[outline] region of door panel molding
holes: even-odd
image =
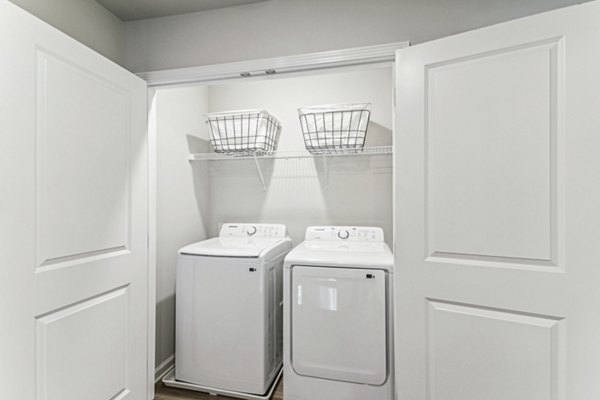
[[[92,251],[60,257],[53,258],[44,260],[36,269],[36,272],[46,272],[55,270],[61,268],[90,263],[109,258],[123,256],[130,254],[132,252],[125,247],[127,246],[116,246],[116,247]]]
[[[568,322],[562,317],[537,315],[525,312],[498,309],[439,300],[427,299],[428,334],[427,386],[430,400],[443,399],[467,399],[484,398],[492,400],[500,400],[509,397],[516,400],[559,400],[559,389],[564,383],[564,336]],[[490,387],[496,388],[491,392]]]
[[[36,317],[36,350],[37,400],[58,400],[84,398],[91,400],[99,400],[123,398],[129,393],[127,366],[130,351],[128,341],[130,299],[129,298],[130,287],[126,286],[60,308]],[[79,382],[78,386],[69,384],[71,380]]]
[[[107,257],[127,254],[131,239],[131,131],[132,125],[130,113],[131,99],[128,92],[95,73],[85,66],[61,57],[37,45],[36,53],[37,73],[36,94],[37,112],[36,135],[36,247],[38,267],[61,264],[70,265],[97,259],[102,253]],[[96,98],[90,98],[88,93],[96,93]],[[82,115],[88,118],[84,125]]]
[[[543,271],[545,267],[563,268],[559,261],[559,213],[561,209],[560,178],[562,167],[557,145],[561,133],[559,115],[563,114],[564,36],[561,36],[424,64],[425,108],[425,182],[426,260],[432,261],[476,264],[479,259],[482,265],[504,268],[530,268]],[[490,110],[498,109],[497,115],[471,116],[486,107]],[[479,132],[475,124],[488,123],[495,121],[494,125],[482,125]],[[517,79],[515,71],[523,71]],[[464,104],[455,102],[458,96]],[[472,133],[463,129],[466,124]],[[535,120],[530,116],[538,113]]]

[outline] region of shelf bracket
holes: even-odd
[[[267,189],[265,181],[261,168],[260,164],[256,155],[252,158],[254,159],[258,174],[263,187],[263,190],[266,191]]]

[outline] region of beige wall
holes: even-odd
[[[175,285],[177,252],[183,246],[206,238],[210,187],[206,162],[198,162],[191,164],[187,159],[191,152],[207,152],[206,127],[203,117],[207,110],[207,90],[204,86],[195,88],[157,90],[157,218],[157,222],[156,331],[156,365],[160,365],[174,353],[175,343]]]
[[[241,6],[190,14],[128,22],[124,23],[94,0],[9,0],[112,60],[135,72],[140,72],[281,56],[409,40],[414,44],[520,17],[579,3],[582,0],[443,0],[272,0]]]
[[[53,26],[117,63],[123,65],[125,58],[125,26],[122,21],[93,0],[9,0],[12,2]]]
[[[334,0],[271,0],[258,3],[198,13],[130,22],[126,23],[127,53],[127,67],[136,72],[149,71],[273,57],[371,45],[409,40],[414,44],[552,9],[580,3],[580,0]]]

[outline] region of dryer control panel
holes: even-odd
[[[285,225],[275,224],[262,224],[240,223],[227,223],[222,225],[219,237],[241,237],[264,238],[285,238],[287,233]]]
[[[339,241],[380,242],[384,242],[384,236],[382,228],[376,227],[335,226],[312,226],[307,228],[305,236],[305,240],[316,240]]]

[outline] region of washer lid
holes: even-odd
[[[258,258],[264,251],[269,249],[283,241],[282,239],[249,238],[229,237],[218,237],[191,244],[180,249],[179,253],[183,255],[209,256],[220,257]]]

